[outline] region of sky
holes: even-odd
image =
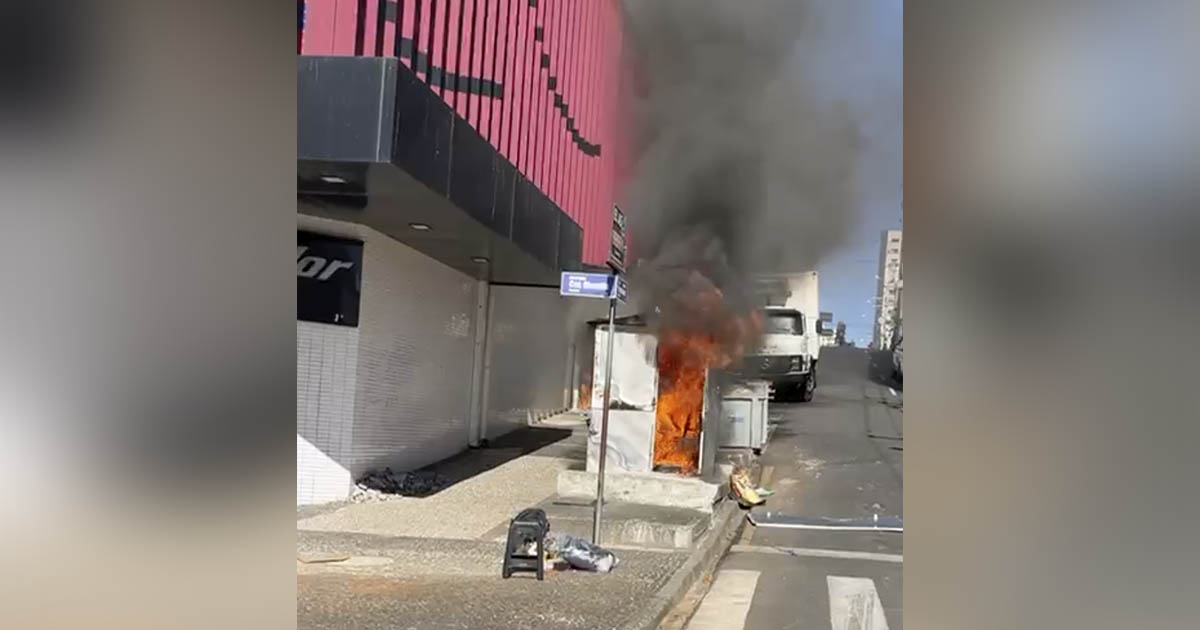
[[[829,54],[814,62],[814,70],[831,98],[845,100],[858,112],[866,148],[860,156],[855,175],[858,198],[854,226],[846,243],[819,265],[821,310],[833,312],[835,322],[845,321],[848,337],[864,347],[872,338],[881,231],[901,227],[902,169],[902,6],[901,0],[825,0],[829,5],[830,25],[824,31],[830,40],[821,48]]]

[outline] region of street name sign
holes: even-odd
[[[586,297],[610,299],[614,298],[623,303],[626,299],[628,294],[628,285],[624,276],[604,273],[572,272],[562,272],[560,280],[560,295],[571,297]]]
[[[626,278],[622,275],[617,275],[615,285],[613,289],[612,297],[614,297],[620,302],[625,303],[628,293],[628,286]]]
[[[560,295],[576,297],[611,298],[611,289],[612,275],[604,273],[562,272],[560,282]]]

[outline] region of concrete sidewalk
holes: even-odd
[[[727,509],[714,513],[631,504],[607,503],[601,544],[617,553],[620,565],[608,575],[576,571],[548,572],[543,583],[524,573],[504,581],[500,575],[504,538],[509,520],[524,507],[541,506],[550,518],[551,531],[591,538],[591,506],[556,496],[559,471],[584,468],[587,429],[584,415],[565,414],[499,438],[488,448],[468,451],[429,468],[455,482],[432,496],[355,504],[339,504],[298,510],[298,625],[308,628],[587,628],[650,627],[700,573],[701,560],[715,559],[724,549],[713,543],[722,535],[731,538],[741,516]]]
[[[298,627],[338,629],[397,628],[441,629],[608,628],[622,627],[624,620],[643,608],[688,559],[688,553],[619,550],[620,565],[610,574],[593,574],[579,571],[547,572],[545,581],[538,583],[532,574],[518,574],[507,580],[500,578],[502,544],[488,541],[455,541],[304,532],[300,533],[300,547],[314,551],[320,549],[351,555],[346,562],[326,564],[297,564]]]

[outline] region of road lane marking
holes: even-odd
[[[761,474],[759,487],[767,487],[772,477],[774,466],[764,466]],[[743,526],[743,530],[742,535],[739,541],[742,544],[749,544],[754,534],[756,527],[747,526]]]
[[[741,630],[744,626],[753,598],[760,572],[744,570],[722,570],[717,575],[712,586],[686,627],[689,630]]]
[[[896,516],[881,516],[877,513],[869,517],[860,517],[840,518],[820,516],[800,516],[777,513],[769,511],[763,512],[751,511],[746,518],[758,528],[774,528],[831,531],[855,531],[903,533],[902,517]]]
[[[889,390],[892,395],[898,397],[898,395],[897,391],[893,388],[889,387]]]
[[[902,563],[904,558],[901,554],[895,554],[828,549],[766,546],[757,545],[735,544],[730,549],[731,553],[758,553],[823,558],[855,560],[864,560],[881,562]]]
[[[832,630],[888,630],[888,624],[873,580],[867,578],[831,576],[826,577],[830,604],[830,621]]]

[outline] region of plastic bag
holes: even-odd
[[[618,563],[618,559],[612,552],[593,544],[588,541],[565,534],[558,534],[553,536],[550,546],[554,553],[565,560],[572,568],[602,573],[606,573],[612,570]]]
[[[749,473],[744,467],[736,467],[731,475],[730,480],[731,490],[734,495],[742,506],[747,508],[765,503],[765,499],[757,493],[750,481]]]

